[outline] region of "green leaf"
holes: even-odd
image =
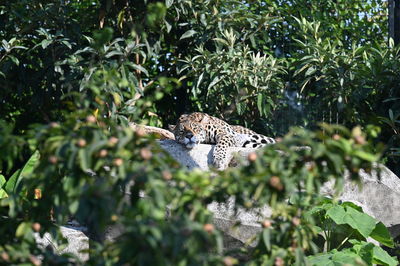
[[[386,226],[381,222],[377,223],[373,231],[371,232],[370,237],[376,240],[382,244],[389,247],[393,248],[394,247],[394,243],[392,238]]]
[[[260,92],[257,96],[257,105],[259,113],[261,113],[262,115],[263,111],[262,113],[263,107],[263,94],[261,93]]]
[[[75,214],[77,211],[79,206],[79,202],[80,201],[76,200],[72,202],[68,205],[68,208],[71,214]]]
[[[10,51],[10,47],[9,43],[5,40],[3,38],[2,43],[2,45],[5,51],[8,52]]]
[[[71,43],[67,42],[69,41],[64,40],[64,41],[61,42],[70,49],[72,49],[72,47]]]
[[[308,68],[305,74],[306,77],[313,75],[316,71],[317,69],[316,68],[312,66],[313,67]]]
[[[352,208],[347,208],[346,212],[347,211],[348,215],[345,216],[345,220],[348,225],[357,230],[362,235],[366,238],[369,237],[369,236],[375,227],[376,223],[376,220],[370,216],[364,213],[358,211]]]
[[[207,89],[208,90],[214,86],[221,80],[222,80],[222,77],[216,76],[209,85]]]
[[[374,228],[376,224],[376,220],[372,217],[368,215],[350,207],[345,208],[341,206],[335,206],[327,211],[327,215],[337,224],[346,224],[356,230],[365,238],[369,237]]]
[[[229,46],[229,41],[228,43],[225,39],[219,38],[214,38],[213,40],[223,45],[228,46]]]
[[[352,249],[366,262],[370,265],[371,264],[372,264],[374,244],[363,241],[351,240],[349,242],[353,244],[354,245]]]
[[[80,149],[78,153],[79,161],[80,165],[82,169],[82,170],[86,171],[86,170],[90,169],[90,161],[91,161],[88,154],[87,150],[83,149]]]
[[[352,154],[362,159],[367,161],[374,162],[378,159],[378,156],[373,154],[369,153],[359,150],[355,150]]]
[[[8,194],[13,193],[18,186],[19,182],[25,177],[29,176],[33,171],[37,164],[38,164],[40,156],[39,151],[35,151],[29,159],[22,169],[17,170],[10,178],[7,182],[5,186],[5,189]]]
[[[357,254],[348,249],[345,249],[345,250],[338,252],[337,252],[332,256],[332,260],[335,264],[333,265],[366,265],[363,261],[361,257]]]
[[[350,207],[357,210],[361,212],[363,212],[363,211],[362,207],[359,206],[352,202],[345,202],[341,203],[341,206],[346,207]]]
[[[169,24],[167,20],[164,19],[164,23],[166,27],[167,31],[168,34],[170,32],[172,28],[171,24]]]
[[[376,220],[372,217],[365,213],[360,212],[352,208],[347,208],[347,213],[349,214],[346,218],[350,226],[354,227],[353,228],[358,230],[365,238],[369,237],[372,232],[374,229],[376,224]]]
[[[175,0],[166,0],[166,4],[165,2],[167,8],[171,7],[174,1]]]
[[[138,70],[144,73],[144,74],[148,76],[149,75],[147,70],[143,67],[139,65],[131,63],[130,66],[131,66],[136,70]]]
[[[197,33],[195,30],[189,30],[185,32],[180,38],[180,40],[187,38],[189,38],[193,36],[193,35]]]
[[[345,207],[339,206],[335,206],[331,208],[326,212],[327,216],[331,218],[336,224],[344,224],[345,222],[344,217],[346,216],[346,212],[344,208]]]
[[[52,40],[46,39],[45,39],[40,43],[43,49],[46,49],[52,42]]]
[[[243,114],[245,111],[246,107],[244,102],[238,102],[236,105],[237,111],[239,115]]]
[[[335,265],[333,261],[332,260],[332,254],[328,254],[322,253],[324,254],[319,254],[312,256],[308,256],[307,259],[309,265],[314,265],[329,266],[333,266]]]
[[[269,251],[271,250],[271,237],[270,230],[267,228],[263,230],[262,236],[264,244],[268,252]]]
[[[117,50],[114,50],[110,52],[105,55],[106,58],[110,58],[116,55],[119,55],[120,56],[124,54],[122,52]]]
[[[125,14],[125,10],[124,9],[120,11],[117,17],[117,24],[120,29],[123,29],[123,26]]]
[[[24,222],[22,222],[17,228],[16,233],[16,237],[21,237],[23,236],[31,230],[31,226],[30,223]]]
[[[17,58],[14,56],[9,55],[8,57],[12,60],[15,65],[19,66],[19,62],[20,63],[18,59],[19,58]]]
[[[360,256],[350,249],[346,249],[341,251],[333,250],[331,252],[327,253],[322,253],[312,256],[308,256],[307,259],[308,265],[323,266],[329,266],[352,265],[366,265],[363,261]]]
[[[2,175],[0,175],[0,199],[8,197],[8,195],[4,189],[3,190],[3,186],[6,182],[6,180],[4,176]]]
[[[375,246],[373,249],[373,263],[376,264],[382,265],[395,266],[399,265],[399,261],[394,257],[391,257],[387,252],[380,247],[379,246]]]

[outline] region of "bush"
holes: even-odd
[[[20,0],[0,5],[0,32],[2,37],[0,49],[0,117],[0,186],[1,220],[0,262],[10,264],[78,264],[71,254],[60,255],[51,250],[39,248],[32,234],[49,232],[58,245],[65,244],[58,227],[73,218],[89,227],[94,238],[89,247],[89,265],[140,264],[219,264],[232,265],[240,262],[223,248],[221,232],[212,225],[212,213],[205,207],[212,201],[223,202],[234,195],[237,207],[252,208],[268,204],[274,209],[271,218],[263,222],[264,229],[257,239],[257,248],[241,251],[249,258],[248,263],[269,265],[356,262],[394,265],[398,262],[377,246],[365,242],[369,236],[390,247],[394,246],[386,228],[354,205],[315,197],[322,183],[335,177],[339,189],[346,171],[357,182],[359,170],[370,171],[381,155],[381,146],[372,143],[370,135],[389,144],[384,155],[388,165],[393,166],[398,154],[398,117],[399,51],[387,38],[385,1],[375,0],[363,4],[340,1],[222,1],[145,1],[132,5],[130,1],[95,1],[87,2]],[[163,152],[153,138],[134,131],[128,126],[130,122],[160,126],[173,121],[180,113],[199,110],[257,129],[261,133],[279,136],[288,133],[279,144],[266,148],[250,158],[249,165],[221,172],[188,172]],[[108,225],[122,225],[126,231],[114,242],[103,241],[101,234]],[[367,221],[362,223],[339,219],[337,214],[343,214],[351,220]],[[289,129],[289,124],[305,126],[311,129]],[[322,231],[331,236],[322,241],[319,235]],[[337,225],[338,231],[326,229],[331,224]],[[319,125],[320,121],[345,125]]]

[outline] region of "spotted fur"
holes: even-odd
[[[247,147],[256,148],[277,142],[272,138],[264,136],[244,127],[235,125],[230,125],[222,120],[204,113],[197,112],[190,114],[185,114],[179,117],[176,125],[170,126],[170,130],[175,134],[176,141],[184,145],[189,149],[193,148],[196,144],[202,143],[207,144],[216,144],[213,156],[213,164],[219,169],[224,169],[229,165],[228,148],[231,147]]]

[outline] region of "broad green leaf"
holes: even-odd
[[[357,254],[353,251],[349,249],[346,249],[341,251],[333,250],[331,252],[327,253],[323,253],[312,256],[308,256],[307,259],[309,265],[322,266],[329,266],[352,265],[367,265],[358,254]]]
[[[384,250],[380,247],[373,244],[365,241],[355,240],[354,239],[349,241],[353,245],[352,249],[358,253],[364,260],[370,264],[389,265],[398,265],[398,263],[397,259],[392,257]],[[365,255],[369,256],[367,257],[363,256]]]
[[[392,257],[384,250],[380,247],[379,246],[375,246],[373,249],[373,263],[375,264],[382,265],[395,266],[399,265],[399,262],[396,257]]]
[[[339,252],[333,255],[332,258],[332,259],[335,264],[333,265],[359,265],[357,266],[367,265],[362,259],[360,256],[354,253],[349,251],[350,252]]]
[[[345,208],[341,206],[335,206],[327,211],[327,215],[337,224],[346,224],[359,232],[363,237],[368,238],[371,233],[375,227],[376,221],[375,219],[368,215],[350,207]]]
[[[334,206],[328,210],[326,214],[337,224],[344,224],[345,222],[346,211],[345,211],[344,207],[340,206]]]
[[[386,226],[381,222],[377,223],[373,231],[371,232],[370,237],[371,237],[379,242],[384,245],[392,248],[394,247],[394,243],[392,238]]]
[[[359,206],[352,202],[343,202],[341,205],[341,206],[346,207],[350,207],[357,210],[361,212],[363,212],[363,211],[362,207]]]
[[[353,245],[352,249],[366,262],[370,265],[371,264],[372,264],[374,244],[363,241],[352,241],[348,241],[353,244]]]
[[[321,253],[313,256],[309,256],[307,257],[307,261],[309,264],[310,265],[331,266],[335,266],[335,264],[332,260],[332,254]]]
[[[5,186],[6,193],[10,193],[15,192],[15,190],[18,186],[19,182],[25,177],[26,177],[32,173],[38,162],[40,157],[39,151],[35,151],[29,159],[22,169],[17,170],[10,178],[7,182]]]
[[[376,223],[376,220],[372,217],[364,213],[358,211],[352,208],[347,208],[346,211],[348,215],[345,216],[345,222],[353,228],[357,230],[363,237],[368,238],[371,233],[375,227]]]

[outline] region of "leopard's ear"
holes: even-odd
[[[201,119],[200,123],[208,123],[210,119],[211,118],[207,115],[203,115],[205,116]]]
[[[171,132],[173,132],[175,130],[176,126],[177,125],[173,125],[169,124],[168,127]]]

